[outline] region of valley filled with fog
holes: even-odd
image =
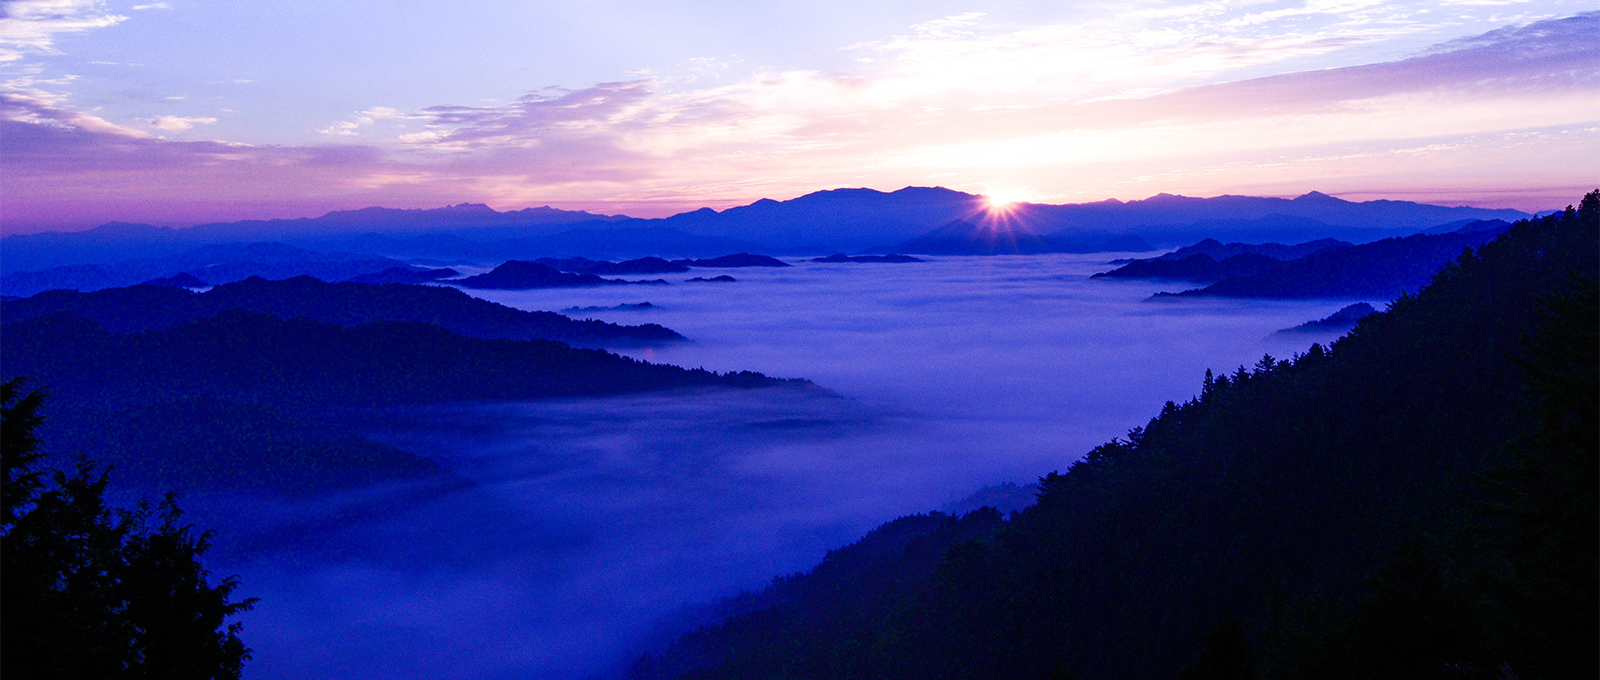
[[[622,352],[646,361],[812,380],[816,387],[686,392],[518,403],[463,404],[372,413],[361,425],[367,435],[434,460],[471,484],[453,491],[369,490],[357,498],[257,501],[198,496],[185,500],[195,524],[220,530],[211,570],[242,577],[241,595],[262,599],[242,620],[254,655],[247,678],[340,677],[413,678],[586,677],[607,672],[698,620],[695,607],[813,566],[825,553],[900,515],[951,508],[981,488],[1007,482],[1028,483],[1153,417],[1167,400],[1184,401],[1198,392],[1205,369],[1227,373],[1268,353],[1284,358],[1332,335],[1269,339],[1272,332],[1330,315],[1351,300],[1145,302],[1152,293],[1190,286],[1088,279],[1116,254],[936,258],[910,264],[794,263],[795,267],[728,269],[736,282],[630,286],[470,293],[527,311],[653,303],[653,308],[573,313],[622,324],[657,323],[684,334],[691,342]]]

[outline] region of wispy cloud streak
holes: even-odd
[[[54,39],[57,34],[82,32],[111,26],[126,20],[126,16],[111,13],[100,0],[9,0],[0,4],[0,57],[0,63],[17,61],[32,53],[54,53]]]
[[[924,23],[905,35],[849,47],[863,65],[848,73],[788,70],[715,87],[666,77],[533,92],[500,106],[439,105],[410,111],[373,107],[321,131],[366,144],[293,148],[166,140],[80,112],[40,87],[7,86],[0,107],[7,124],[7,229],[41,223],[67,203],[86,216],[130,208],[120,197],[141,195],[145,218],[184,221],[171,206],[221,219],[231,203],[345,207],[373,202],[408,207],[477,199],[508,207],[549,203],[649,214],[793,195],[824,187],[938,184],[1047,202],[1137,196],[1163,191],[1297,194],[1309,189],[1366,195],[1418,192],[1438,198],[1535,208],[1589,180],[1596,168],[1580,154],[1600,137],[1600,12],[1512,26],[1388,62],[1251,77],[1253,70],[1416,31],[1415,10],[1367,0],[1316,0],[1274,10],[1212,2],[1113,15],[1072,25],[997,30],[975,14]],[[209,121],[202,117],[145,120],[158,131],[181,131]],[[151,171],[140,175],[96,176],[133,165]]]

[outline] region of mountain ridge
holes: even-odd
[[[555,239],[545,243],[528,243],[546,252],[508,254],[504,243],[495,258],[594,255],[634,257],[671,253],[626,251],[613,244],[609,253],[577,252],[615,230],[636,229],[630,240],[674,229],[688,239],[725,239],[745,244],[722,252],[766,250],[780,254],[821,255],[836,252],[859,252],[911,239],[957,220],[982,222],[1002,220],[1027,232],[1073,242],[1137,235],[1161,247],[1206,237],[1266,240],[1332,237],[1371,240],[1460,220],[1521,219],[1529,215],[1519,211],[1384,200],[1351,202],[1314,191],[1292,199],[1230,195],[1202,198],[1163,193],[1144,199],[1061,204],[1018,203],[1004,210],[992,208],[983,196],[941,187],[906,187],[889,193],[869,188],[827,189],[780,201],[767,198],[718,211],[706,208],[650,219],[541,207],[501,212],[482,204],[460,204],[430,209],[363,208],[325,213],[318,217],[209,223],[181,229],[142,224],[111,222],[80,232],[45,232],[4,237],[0,243],[7,253],[2,272],[29,271],[66,264],[105,263],[110,258],[128,259],[132,245],[141,257],[157,257],[211,243],[278,240],[301,246],[355,239],[381,228],[379,235],[418,237],[443,234],[471,242]]]

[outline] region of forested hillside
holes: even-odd
[[[60,312],[92,321],[113,333],[166,329],[217,315],[226,310],[239,309],[286,319],[302,318],[349,327],[383,321],[406,321],[432,324],[461,335],[483,339],[554,340],[584,347],[614,347],[669,343],[685,339],[680,334],[656,324],[625,326],[593,320],[575,320],[549,311],[525,311],[473,297],[451,287],[398,284],[330,283],[304,276],[280,280],[253,278],[216,286],[200,294],[177,287],[143,285],[94,291],[54,290],[6,303],[3,318],[9,324]]]
[[[783,579],[765,593],[754,610],[692,634],[634,666],[634,678],[1432,678],[1594,678],[1597,671],[1597,448],[1596,299],[1600,195],[1586,195],[1580,209],[1515,224],[1507,233],[1446,265],[1426,288],[1365,319],[1330,347],[1205,378],[1199,397],[1167,406],[1148,423],[1041,481],[1038,504],[1005,520],[934,518],[905,524],[898,545],[870,536],[861,546],[835,553],[812,573]],[[930,565],[930,545],[947,551]]]
[[[356,435],[345,421],[351,409],[429,404],[457,401],[526,400],[689,388],[734,388],[794,384],[751,373],[724,374],[649,363],[594,349],[580,349],[549,340],[513,340],[464,337],[439,326],[414,322],[379,322],[348,327],[304,318],[285,319],[235,308],[192,322],[118,334],[93,321],[64,311],[4,324],[0,360],[4,378],[27,377],[51,394],[55,405],[44,435],[62,451],[94,450],[99,460],[119,465],[118,478],[181,491],[207,488],[301,494],[386,481],[435,477],[447,486],[459,482],[430,461]],[[124,290],[137,294],[196,296],[187,292],[140,286]],[[383,291],[417,288],[410,286],[382,286]],[[438,291],[467,299],[457,291]]]

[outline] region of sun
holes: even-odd
[[[991,212],[1007,212],[1013,209],[1022,200],[1019,196],[1013,193],[1001,190],[992,190],[984,195],[985,202],[987,210]]]

